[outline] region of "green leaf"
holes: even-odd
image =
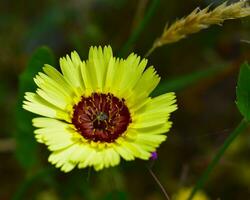
[[[28,169],[35,165],[38,161],[37,152],[37,144],[35,141],[33,134],[33,130],[34,130],[32,126],[31,121],[34,116],[32,113],[25,111],[22,107],[22,103],[24,99],[24,93],[28,91],[30,92],[34,92],[36,87],[33,79],[36,74],[41,71],[44,64],[49,64],[53,65],[55,63],[54,56],[52,52],[49,48],[45,47],[40,47],[42,48],[37,49],[30,59],[26,68],[24,72],[20,75],[19,80],[19,87],[18,100],[16,110],[16,130],[15,134],[16,142],[16,156],[20,163],[23,168]]]
[[[250,67],[248,63],[245,63],[241,65],[238,81],[236,93],[237,99],[236,103],[238,108],[240,112],[247,121],[250,121]]]
[[[223,66],[215,66],[217,67],[212,67],[207,69],[201,70],[177,77],[167,80],[163,81],[160,83],[152,94],[152,96],[156,96],[167,92],[174,91],[178,91],[183,89],[189,86],[194,84],[203,79],[214,75],[222,71],[222,70],[226,68]]]

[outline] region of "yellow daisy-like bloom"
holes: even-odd
[[[174,195],[172,199],[175,200],[187,200],[192,191],[192,188],[188,187],[187,188],[185,187],[183,188],[182,188]],[[206,194],[202,191],[198,191],[195,196],[194,196],[192,200],[209,200],[209,199]]]
[[[71,55],[60,59],[60,66],[62,74],[50,65],[45,65],[43,69],[44,73],[38,73],[34,80],[38,87],[36,93],[26,92],[25,97],[26,101],[24,101],[23,108],[29,111],[44,116],[33,119],[33,125],[37,128],[34,132],[38,142],[46,144],[52,153],[49,157],[49,161],[64,172],[70,171],[76,166],[81,169],[92,165],[96,171],[107,167],[118,165],[121,157],[128,161],[137,158],[147,160],[156,149],[166,138],[165,132],[169,130],[171,126],[169,119],[170,113],[177,109],[175,102],[175,93],[170,93],[164,94],[154,98],[149,97],[149,95],[159,83],[160,79],[152,65],[145,70],[147,63],[146,59],[140,60],[140,57],[132,53],[127,59],[121,59],[113,57],[112,50],[110,46],[102,48],[100,47],[91,47],[89,53],[89,57],[87,61],[82,61],[76,52],[72,52]]]

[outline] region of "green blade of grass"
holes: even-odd
[[[208,179],[211,173],[214,169],[218,163],[225,152],[238,135],[244,131],[248,126],[247,120],[243,119],[236,128],[229,136],[226,140],[213,159],[206,169],[205,171],[197,182],[190,195],[188,199],[188,200],[192,200],[198,190],[199,190],[203,187],[205,183]]]
[[[244,131],[248,126],[248,122],[250,121],[250,109],[249,105],[250,99],[249,100],[250,94],[250,86],[249,88],[250,80],[250,66],[246,63],[245,63],[241,65],[240,73],[239,74],[236,92],[237,99],[236,103],[239,111],[243,116],[244,117],[237,127],[236,128],[229,136],[225,141],[205,171],[197,182],[190,195],[188,199],[188,200],[192,200],[192,199],[195,195],[197,191],[203,187],[205,183],[225,152],[238,135]]]
[[[149,8],[141,22],[140,22],[138,26],[130,36],[126,43],[124,45],[119,54],[121,57],[126,55],[126,54],[139,37],[142,32],[152,17],[156,11],[158,6],[160,2],[160,0],[152,0],[151,4],[150,4]]]
[[[152,94],[152,96],[156,96],[167,92],[174,91],[178,91],[183,89],[194,84],[203,79],[214,75],[226,68],[224,66],[220,66],[218,67],[212,67],[207,69],[201,70],[184,75],[174,78],[162,81],[157,87]]]

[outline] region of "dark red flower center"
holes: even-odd
[[[97,142],[112,142],[115,140],[126,131],[128,126],[131,121],[130,113],[126,105],[124,99],[120,99],[109,93],[108,94],[98,93],[94,93],[88,97],[82,97],[81,101],[76,105],[74,107],[74,111],[72,121],[78,131],[84,138]]]

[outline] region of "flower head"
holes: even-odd
[[[182,189],[181,187],[173,197],[172,199],[175,200],[184,200],[188,199],[190,194],[191,194],[192,190],[192,188],[188,187],[182,187]],[[202,191],[198,191],[194,197],[193,196],[193,200],[209,200],[209,197]]]
[[[149,97],[150,94],[158,84],[160,79],[152,66],[145,69],[148,61],[145,59],[141,60],[137,55],[133,54],[129,55],[127,59],[121,59],[113,57],[111,47],[91,47],[89,53],[89,57],[87,61],[82,61],[76,52],[72,52],[71,55],[60,59],[60,66],[62,74],[53,67],[49,65],[45,65],[43,69],[44,73],[38,73],[34,80],[38,87],[36,93],[26,92],[23,107],[27,110],[42,116],[37,118],[33,119],[33,125],[37,128],[34,132],[38,142],[46,144],[52,153],[49,157],[49,161],[57,167],[66,172],[70,171],[75,167],[82,168],[93,166],[95,170],[100,170],[106,167],[114,166],[120,164],[120,158],[127,160],[133,160],[136,158],[147,160],[156,149],[166,138],[165,132],[169,130],[171,126],[169,119],[170,113],[177,109],[175,97],[175,93],[169,93],[153,98]]]

